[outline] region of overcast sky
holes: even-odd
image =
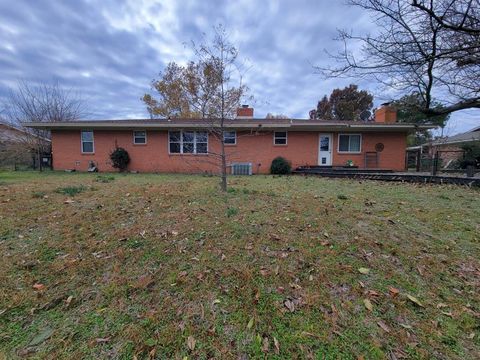
[[[333,40],[339,27],[362,33],[371,31],[369,16],[358,9],[346,6],[342,1],[320,0],[284,0],[274,1],[246,0],[219,1],[207,0],[156,1],[150,0],[0,0],[0,98],[4,98],[10,87],[15,87],[19,80],[37,83],[57,81],[63,86],[78,91],[87,102],[91,118],[99,119],[128,118],[144,118],[148,116],[140,97],[150,90],[150,83],[169,61],[185,62],[192,58],[192,52],[184,45],[192,40],[200,40],[202,33],[209,33],[216,24],[224,24],[240,52],[240,57],[250,65],[244,79],[255,99],[255,117],[264,117],[268,112],[298,118],[306,118],[320,97],[336,88],[359,82],[354,79],[325,80],[315,73],[312,64],[328,64],[331,60],[325,53],[325,49],[334,52],[339,45]],[[446,134],[458,133],[480,125],[480,110],[469,110],[453,115]],[[373,83],[360,83],[361,88],[367,89],[375,95],[375,106],[386,100],[385,93]]]

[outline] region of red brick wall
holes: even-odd
[[[352,154],[338,153],[338,134],[334,134],[334,141],[333,164],[337,166],[345,165],[348,160],[352,160],[356,166],[363,168],[366,166],[365,161],[365,152],[374,152],[376,144],[381,143],[384,145],[384,149],[378,155],[379,165],[378,163],[378,168],[400,171],[405,170],[406,138],[406,133],[381,133],[370,132],[362,134],[361,154]]]
[[[56,170],[73,169],[83,171],[87,170],[90,159],[96,163],[100,171],[112,171],[108,154],[117,146],[123,147],[129,152],[131,160],[128,169],[143,172],[181,172],[185,173],[218,172],[218,166],[214,156],[208,155],[184,155],[168,153],[168,131],[147,131],[147,145],[133,145],[133,131],[116,131],[94,130],[94,137],[95,154],[81,154],[80,130],[65,131],[52,131],[53,166]],[[317,132],[288,132],[288,145],[273,145],[273,132],[261,132],[255,136],[249,132],[237,132],[237,145],[226,146],[229,162],[253,162],[253,173],[268,173],[271,162],[276,156],[282,156],[291,161],[293,167],[318,164],[318,142],[319,136]],[[404,170],[404,164],[406,141],[406,134],[396,133],[365,133],[362,137],[362,154],[337,154],[338,135],[333,133],[333,165],[344,165],[347,160],[352,160],[360,167],[364,167],[364,158],[363,151],[374,151],[376,143],[381,142],[385,145],[385,149],[380,155],[380,167],[400,170]],[[209,151],[218,152],[219,144],[213,136],[209,136]]]

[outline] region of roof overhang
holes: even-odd
[[[305,120],[277,121],[279,122],[258,120],[252,121],[229,120],[224,123],[224,128],[235,130],[262,131],[282,130],[289,131],[327,131],[364,132],[411,132],[421,130],[428,130],[437,127],[432,125],[421,125],[402,123],[389,124],[377,123],[364,123],[342,122]],[[100,121],[51,122],[35,122],[25,123],[24,126],[37,129],[58,130],[78,130],[82,129],[93,130],[162,130],[187,129],[211,129],[212,127],[219,128],[218,124],[205,121],[175,121],[164,120],[154,121],[148,120],[144,121],[134,120],[102,120]]]

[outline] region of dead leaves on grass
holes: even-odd
[[[408,299],[409,300],[416,305],[420,307],[424,308],[424,307],[420,301],[415,297],[409,294],[406,294],[406,295]]]
[[[365,308],[371,312],[373,311],[373,306],[372,302],[368,299],[364,299],[363,301]]]
[[[361,268],[358,269],[358,272],[362,274],[366,275],[370,273],[370,269],[361,267]]]
[[[187,346],[190,351],[194,351],[196,344],[196,340],[193,336],[189,336],[187,339]]]
[[[290,298],[290,297],[286,299],[283,304],[286,309],[291,313],[295,312],[296,309],[301,306],[303,302],[301,298]]]

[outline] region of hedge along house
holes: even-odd
[[[348,163],[363,168],[377,168],[401,171],[405,169],[406,134],[417,130],[431,127],[396,122],[396,111],[388,106],[382,106],[376,112],[374,121],[363,122],[283,119],[259,119],[253,117],[253,108],[245,106],[238,109],[236,119],[225,121],[224,141],[226,149],[229,172],[234,173],[240,168],[254,174],[269,173],[271,162],[277,155],[288,159],[294,168],[300,166],[344,166]],[[102,171],[113,171],[109,155],[117,146],[127,150],[131,159],[128,170],[143,172],[188,173],[216,173],[220,170],[213,158],[213,154],[219,154],[220,140],[208,132],[213,123],[203,119],[149,119],[145,120],[109,120],[43,123],[28,123],[28,127],[51,130],[53,166],[56,170],[73,170],[86,171],[92,161]]]

